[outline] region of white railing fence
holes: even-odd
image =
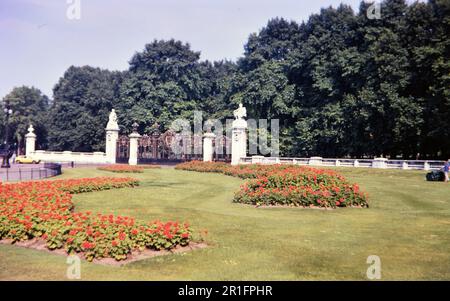
[[[438,170],[442,168],[444,164],[444,161],[432,160],[412,160],[390,159],[385,158],[363,159],[330,158],[315,157],[305,158],[272,157],[254,156],[248,157],[241,158],[240,163],[243,164],[290,164],[299,165],[322,166],[364,167],[369,168],[386,168],[393,169],[416,170]]]
[[[70,162],[90,164],[104,164],[108,162],[107,158],[105,153],[101,152],[86,153],[82,152],[62,151],[64,152],[52,151],[37,150],[30,153],[30,157],[36,160],[40,160],[43,162],[59,162],[57,163],[66,162]]]

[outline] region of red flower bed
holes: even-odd
[[[134,166],[122,164],[117,164],[115,165],[110,165],[99,167],[96,169],[107,171],[119,173],[141,173],[146,169],[151,169],[160,168],[160,166],[158,165],[146,165]]]
[[[231,165],[225,163],[215,162],[190,161],[179,164],[174,168],[176,169],[193,171],[202,172],[207,172],[224,173],[225,171],[226,170],[231,168]]]
[[[228,175],[250,180],[243,184],[240,190],[235,194],[234,201],[235,202],[257,205],[276,205],[331,208],[352,206],[361,207],[368,207],[367,199],[367,195],[361,192],[358,185],[348,182],[343,176],[336,172],[331,170],[325,170],[307,167],[291,165],[243,165],[233,166],[222,163],[192,161],[178,165],[177,169],[205,172],[219,172]]]
[[[96,169],[100,170],[118,173],[142,173],[144,170],[144,168],[139,166],[135,166],[122,164],[117,164],[119,165],[111,165],[99,167]]]
[[[159,221],[147,222],[136,221],[134,218],[85,212],[74,213],[71,194],[125,187],[133,187],[138,185],[138,181],[131,178],[105,178],[94,178],[31,182],[26,182],[11,184],[0,184],[0,239],[10,239],[14,242],[38,238],[43,239],[49,249],[57,249],[64,248],[68,253],[75,252],[83,252],[87,259],[111,257],[117,260],[126,259],[131,250],[148,248],[157,250],[164,249],[170,249],[178,245],[188,245],[190,237],[189,225],[176,222],[168,222],[164,223]]]

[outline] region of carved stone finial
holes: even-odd
[[[32,124],[30,124],[28,130],[28,134],[34,134],[34,128]]]
[[[132,125],[132,129],[133,133],[137,133],[139,125],[137,122],[134,122]]]
[[[155,136],[160,134],[160,127],[158,123],[156,122],[151,126],[150,131],[150,133]]]

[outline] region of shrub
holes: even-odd
[[[177,169],[204,172],[217,172],[249,180],[244,183],[239,191],[235,193],[234,202],[258,205],[277,206],[275,205],[331,208],[355,206],[360,207],[368,207],[367,199],[367,195],[361,192],[358,185],[348,182],[343,176],[336,172],[331,170],[325,170],[301,166],[289,165],[256,165],[258,164],[232,166],[227,164],[221,163],[192,161],[192,162],[178,164]]]
[[[126,187],[134,187],[139,184],[137,180],[130,178],[116,178],[103,177],[99,178],[74,179],[50,181],[37,181],[8,184],[0,184],[0,239],[10,239],[14,242],[36,238],[43,239],[50,250],[64,248],[68,253],[77,252],[83,252],[87,260],[98,258],[111,257],[117,260],[126,259],[131,250],[148,248],[157,250],[174,248],[178,245],[188,245],[191,234],[189,225],[171,221],[164,223],[160,221],[146,222],[137,221],[133,218],[110,215],[97,214],[95,215],[90,212],[73,212],[72,194],[79,193]]]

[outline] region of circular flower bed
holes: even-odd
[[[164,223],[160,221],[146,222],[136,221],[134,218],[85,212],[73,213],[74,207],[71,194],[127,187],[134,187],[139,184],[137,180],[130,178],[116,178],[102,177],[96,178],[25,182],[10,184],[0,184],[0,239],[9,239],[13,242],[28,240],[35,238],[44,240],[48,249],[52,250],[64,248],[68,252],[83,253],[86,259],[91,261],[95,258],[104,258],[111,257],[117,260],[126,259],[131,250],[148,248],[153,250],[171,249],[179,245],[184,246],[189,243],[191,233],[188,224],[169,221]]]
[[[192,161],[180,164],[176,168],[178,169],[203,172],[217,172],[249,180],[242,185],[240,190],[235,194],[234,202],[244,203],[259,206],[291,206],[314,207],[328,208],[345,207],[368,207],[367,196],[365,193],[361,192],[358,185],[348,182],[343,176],[336,172],[331,170],[325,170],[301,166],[289,165],[243,165],[233,166],[222,163]]]

